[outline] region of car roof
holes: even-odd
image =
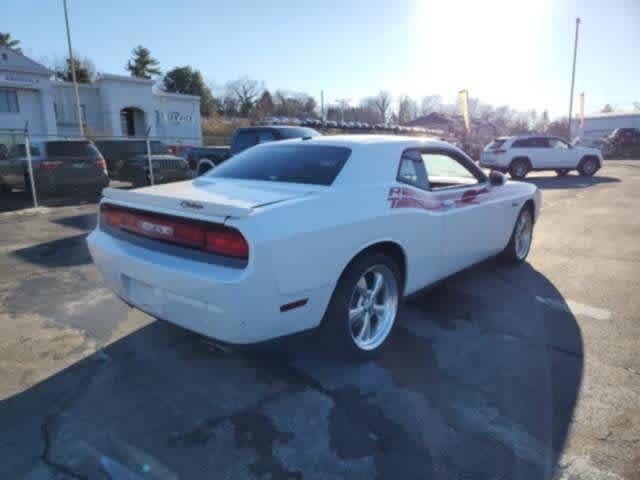
[[[280,144],[298,142],[302,141],[306,144],[315,145],[340,146],[354,149],[362,147],[379,145],[394,146],[401,149],[427,147],[444,148],[456,148],[449,143],[430,137],[417,137],[394,135],[360,134],[362,135],[330,135],[314,137],[302,140],[300,139],[291,139],[278,142],[273,142],[261,144],[265,146],[276,146]]]

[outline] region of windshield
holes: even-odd
[[[208,177],[219,178],[228,178],[323,185],[331,185],[350,155],[351,150],[344,147],[309,145],[272,145],[268,147],[257,147],[243,151],[208,173]]]

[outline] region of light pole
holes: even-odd
[[[578,16],[576,19],[575,36],[574,45],[573,62],[571,82],[570,97],[569,113],[568,126],[568,141],[571,142],[571,125],[572,119],[574,87],[575,77],[575,73],[577,53],[578,40],[580,20]]]
[[[78,86],[76,77],[75,64],[72,51],[71,39],[69,26],[67,6],[67,0],[63,0],[65,18],[67,41],[68,45],[69,59],[70,66],[75,93],[77,116],[79,124],[80,136],[84,138],[84,129],[79,94]]]

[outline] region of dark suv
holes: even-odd
[[[98,193],[109,184],[105,162],[100,153],[91,142],[83,140],[52,140],[48,141],[32,141],[30,146],[33,174],[37,192],[41,194],[46,193],[69,193],[81,190],[92,193]],[[19,189],[30,190],[31,186],[28,174],[28,163],[25,144],[17,144],[8,149],[8,154],[0,156],[0,187],[4,190]]]
[[[150,184],[147,149],[145,140],[133,140],[97,140],[95,144],[105,158],[110,178],[118,180],[130,182],[136,187],[144,186]],[[154,183],[166,183],[174,181],[184,180],[192,178],[187,163],[183,158],[170,154],[165,145],[158,141],[150,141]]]
[[[606,139],[606,146],[605,150],[608,157],[613,158],[640,158],[640,129],[636,128],[617,128]]]

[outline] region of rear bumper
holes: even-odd
[[[309,329],[319,324],[326,306],[328,286],[310,291],[301,291],[285,296],[279,294],[271,272],[251,264],[244,269],[236,269],[188,259],[154,251],[119,239],[97,229],[86,238],[93,259],[110,288],[127,303],[151,315],[212,338],[234,344],[246,344],[259,342]],[[280,306],[304,298],[308,299],[305,306],[285,312],[280,312]]]
[[[494,156],[488,156],[484,154],[481,154],[480,161],[479,163],[481,167],[486,168],[503,171],[507,169],[507,163],[506,159],[498,158]]]

